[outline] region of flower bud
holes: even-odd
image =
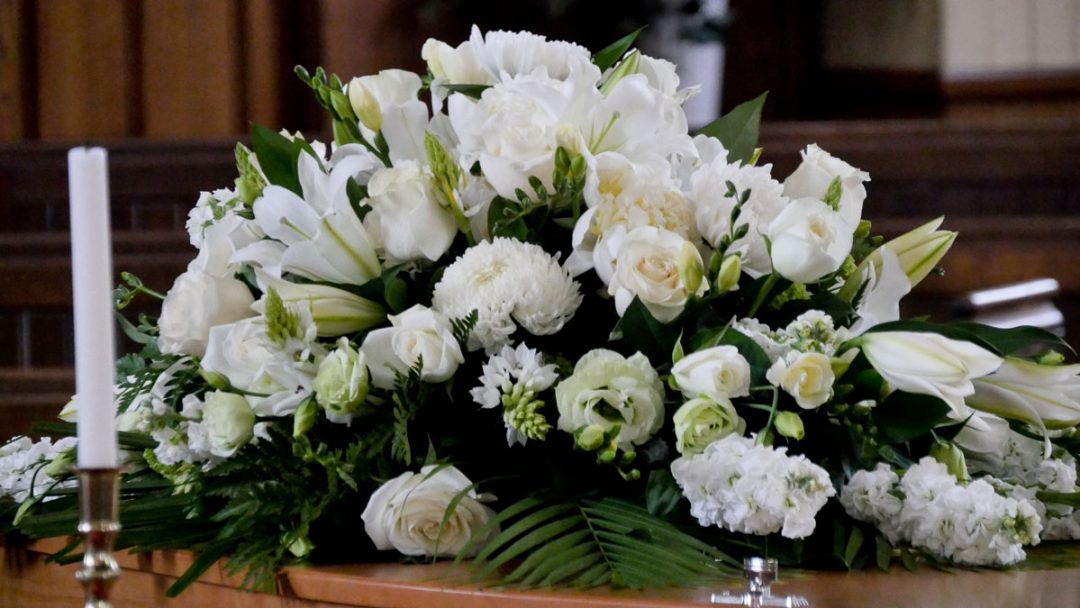
[[[578,447],[585,451],[594,451],[600,448],[604,441],[605,430],[600,425],[590,424],[579,429],[575,434],[575,442]]]
[[[684,456],[702,453],[709,444],[733,433],[741,433],[746,424],[737,414],[730,400],[721,397],[717,399],[705,398],[697,398],[686,402],[677,410],[673,417],[675,429],[677,451]]]
[[[953,443],[939,440],[934,442],[929,451],[929,455],[937,461],[946,466],[949,472],[960,481],[966,481],[970,479],[968,473],[964,454],[962,450]]]
[[[352,347],[347,338],[343,337],[338,340],[337,348],[323,359],[319,366],[313,385],[318,405],[331,414],[342,415],[355,414],[366,399],[369,389],[369,373],[367,368],[365,355]]]
[[[313,399],[309,398],[303,401],[294,413],[293,430],[293,437],[300,437],[306,434],[314,425],[317,414],[317,408]]]
[[[741,256],[736,255],[732,255],[723,260],[716,278],[716,287],[717,293],[722,294],[737,289],[742,270]]]
[[[778,433],[783,436],[797,440],[801,440],[805,434],[804,425],[800,417],[797,413],[788,411],[782,411],[777,413],[774,425]]]
[[[200,367],[198,371],[200,375],[207,383],[211,387],[218,390],[225,390],[231,387],[227,377],[223,374]]]
[[[689,294],[702,295],[698,292],[702,287],[704,271],[703,263],[700,254],[695,246],[690,241],[684,241],[680,250],[676,258],[676,263],[678,270],[680,279]]]

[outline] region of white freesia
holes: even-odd
[[[159,329],[158,346],[163,354],[185,354],[201,357],[205,354],[211,327],[231,323],[255,314],[251,308],[254,298],[246,285],[233,277],[218,277],[196,270],[188,270],[177,277],[172,287],[166,294],[158,324]]]
[[[998,369],[1003,362],[1002,358],[970,342],[950,339],[936,333],[897,331],[878,332],[870,331],[858,338],[858,343],[870,363],[892,389],[938,397],[950,406],[952,420],[962,420],[970,414],[970,410],[963,400],[975,392],[973,379],[988,375]]]
[[[404,161],[391,168],[376,170],[368,184],[369,201],[372,208],[362,222],[381,247],[389,264],[421,260],[436,261],[447,251],[457,233],[457,226],[450,211],[441,206],[435,193],[429,172],[414,161]]]
[[[870,180],[869,174],[856,168],[824,151],[815,144],[810,144],[802,151],[802,164],[784,181],[784,194],[791,199],[805,198],[824,199],[833,181],[839,177],[841,193],[838,203],[838,211],[848,225],[853,227],[857,225],[862,216],[863,203],[866,197],[866,189],[864,183]]]
[[[378,550],[396,550],[404,555],[419,556],[457,556],[465,547],[475,532],[485,525],[494,514],[492,510],[481,503],[476,492],[472,489],[462,494],[473,483],[454,466],[426,465],[417,473],[408,471],[388,481],[372,494],[361,516],[367,533]],[[457,497],[461,497],[447,519],[443,517],[447,509]],[[483,539],[473,539],[477,548],[483,545]]]
[[[993,374],[974,380],[974,394],[966,398],[966,403],[973,408],[1008,418],[1041,424],[1050,429],[1062,429],[1072,427],[1080,423],[1080,364],[1066,365],[1041,365],[1035,362],[1014,357],[1006,357],[1003,363]]]
[[[771,259],[774,270],[785,278],[798,283],[812,283],[839,269],[852,249],[854,224],[850,224],[837,212],[820,200],[809,198],[792,200],[768,226],[768,236],[771,243]]]
[[[447,318],[438,312],[419,305],[415,305],[398,315],[389,315],[392,327],[373,330],[365,338],[359,350],[366,356],[373,386],[385,389],[394,387],[396,373],[407,373],[418,361],[422,362],[420,377],[425,382],[438,383],[449,379],[465,359]]]
[[[213,455],[224,458],[230,457],[253,438],[253,433],[256,417],[248,401],[238,394],[219,391],[211,391],[205,396],[202,408],[202,423],[207,436],[210,451]]]
[[[801,353],[794,350],[785,357],[777,359],[766,373],[766,379],[772,384],[781,388],[795,399],[797,404],[804,409],[815,409],[829,400],[832,396],[832,388],[835,378],[830,357],[820,353],[812,352]]]
[[[637,353],[627,358],[611,350],[594,349],[582,356],[578,361],[571,376],[561,381],[555,388],[559,417],[557,424],[559,430],[571,433],[584,426],[595,425],[606,431],[616,424],[620,426],[617,442],[623,447],[643,444],[658,431],[664,420],[663,385],[657,373],[643,354]]]
[[[731,401],[724,397],[715,398],[702,397],[689,400],[679,407],[673,416],[673,421],[676,438],[676,450],[682,455],[687,456],[701,453],[708,445],[733,433],[741,434],[745,428],[745,423],[738,415]]]
[[[678,388],[688,399],[703,396],[716,400],[749,396],[751,370],[749,364],[736,347],[728,345],[720,345],[695,352],[685,356],[673,365],[671,373]]]
[[[643,226],[630,231],[621,243],[614,273],[608,291],[615,299],[616,309],[621,316],[636,296],[656,319],[665,323],[674,320],[684,309],[690,297],[703,295],[708,287],[707,282],[701,280],[703,264],[700,254],[693,244],[675,233],[651,226]],[[698,285],[686,282],[687,276],[696,276]]]

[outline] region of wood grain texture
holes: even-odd
[[[151,137],[209,137],[241,132],[244,122],[243,110],[244,90],[241,15],[239,0],[146,0],[141,3],[142,27],[142,71],[144,106],[144,135]]]
[[[462,582],[466,571],[446,563],[432,565],[370,564],[287,568],[281,573],[282,596],[237,592],[234,580],[224,576],[219,567],[213,568],[177,599],[166,601],[162,592],[191,560],[186,552],[157,552],[149,556],[121,555],[119,560],[124,571],[115,588],[115,605],[126,608],[183,607],[331,608],[347,606],[377,608],[500,608],[508,606],[535,608],[613,608],[617,607],[668,608],[707,605],[713,589],[551,591],[521,592],[486,589]],[[923,568],[912,573],[897,567],[888,572],[788,572],[774,587],[774,593],[803,595],[816,608],[873,606],[881,608],[919,607],[932,608],[1054,608],[1080,605],[1080,569],[1022,570],[946,573]],[[47,541],[27,551],[0,548],[0,607],[45,608],[73,605],[79,594],[71,566],[44,565],[41,552],[59,549],[57,541]],[[729,588],[737,590],[740,583],[736,580]]]
[[[126,136],[138,133],[138,78],[134,45],[137,35],[132,28],[135,5],[127,0],[88,0],[77,2],[62,0],[37,0],[36,9],[38,120],[40,135],[42,139],[65,139]]]
[[[25,30],[28,14],[25,0],[0,0],[0,141],[15,141],[31,136],[31,114],[36,117],[32,104],[33,85],[28,83],[33,56],[27,52],[30,40],[30,33]]]

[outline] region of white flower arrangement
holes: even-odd
[[[632,35],[597,53],[527,33],[474,31],[459,45],[429,39],[422,50],[427,76],[394,69],[345,81],[322,71],[297,73],[332,117],[333,143],[255,127],[250,148],[238,146],[236,187],[203,194],[188,218],[189,237],[199,253],[163,298],[161,316],[124,324],[145,350],[121,359],[116,401],[131,476],[124,500],[162,500],[161,519],[141,531],[161,546],[182,546],[206,535],[266,581],[281,564],[322,552],[357,557],[476,555],[481,570],[503,553],[524,558],[521,577],[557,585],[622,581],[637,586],[692,582],[717,570],[701,549],[714,539],[799,560],[805,546],[850,566],[892,556],[859,537],[873,524],[894,549],[913,548],[934,559],[977,565],[1015,564],[1041,536],[1080,538],[1074,436],[1080,417],[1080,366],[1063,363],[1068,346],[1046,331],[899,321],[899,300],[934,269],[956,237],[936,219],[886,242],[862,216],[870,175],[811,143],[793,174],[778,177],[755,142],[763,97],[746,103],[692,136],[681,105],[694,90],[681,87],[672,65],[631,49]],[[71,444],[20,440],[0,449],[0,518],[22,511],[19,525],[34,530],[36,513],[27,496],[48,492],[47,476],[31,474]],[[132,278],[120,292],[121,303],[152,291]],[[667,566],[626,578],[631,558]],[[671,525],[689,514],[703,527],[690,535]]]

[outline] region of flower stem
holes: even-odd
[[[747,313],[746,317],[753,317],[764,303],[768,297],[769,293],[775,285],[779,279],[779,275],[772,273],[766,280],[764,284],[757,294],[753,304]]]

